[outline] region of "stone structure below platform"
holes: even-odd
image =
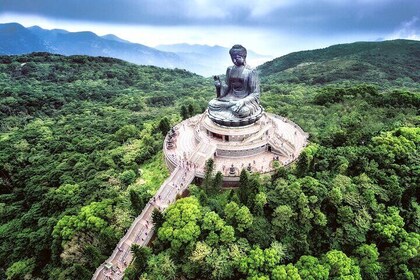
[[[168,168],[172,171],[178,166],[187,164],[194,168],[196,177],[203,178],[205,162],[210,158],[214,159],[215,172],[219,171],[223,174],[225,183],[239,181],[239,176],[242,169],[260,173],[272,173],[274,169],[274,161],[278,161],[281,165],[285,166],[297,159],[300,153],[307,143],[308,134],[290,120],[270,113],[263,113],[260,119],[252,124],[238,127],[229,127],[220,125],[212,121],[206,112],[184,121],[175,126],[171,137],[167,136],[165,140],[164,150],[165,158]]]

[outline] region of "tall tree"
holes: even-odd
[[[132,189],[131,188],[129,192],[131,204],[136,213],[138,213],[139,214],[142,210],[144,206],[144,204],[140,197],[138,193]]]
[[[186,247],[193,246],[201,233],[199,223],[202,217],[202,211],[201,206],[195,197],[187,197],[179,200],[174,204],[168,207],[165,214],[165,221],[158,230],[158,236],[159,240],[170,243],[172,249],[176,252],[186,250]]]
[[[156,208],[154,208],[152,214],[152,220],[156,231],[157,230],[158,230],[162,225],[165,219],[163,213]]]
[[[375,244],[363,244],[355,250],[355,254],[357,257],[357,261],[362,273],[363,279],[370,279],[375,280],[380,279],[380,273],[382,269],[381,265],[379,261],[379,253],[377,248]]]
[[[160,120],[158,127],[159,130],[162,134],[164,136],[168,133],[171,128],[170,122],[168,118],[166,117],[165,117]]]
[[[169,254],[165,252],[163,252],[156,255],[152,255],[147,261],[147,274],[146,279],[166,280],[171,280],[176,278],[176,274],[177,266],[171,258]]]
[[[213,176],[214,166],[214,160],[211,158],[206,161],[204,169],[205,169],[205,175],[203,184],[205,188],[210,188]]]
[[[194,107],[191,103],[188,105],[188,113],[190,117],[194,116],[194,110],[195,112]]]
[[[183,120],[184,120],[188,119],[189,115],[187,108],[186,108],[184,104],[183,106],[182,104],[180,113]]]
[[[219,171],[218,171],[215,176],[212,182],[212,187],[215,189],[220,189],[222,187],[223,181],[223,176],[221,172]]]
[[[137,244],[132,244],[131,249],[131,251],[134,256],[133,266],[134,266],[137,275],[140,275],[146,268],[148,260],[151,256],[152,252],[150,248],[141,246]]]

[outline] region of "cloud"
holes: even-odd
[[[420,38],[420,23],[419,18],[414,16],[409,20],[402,22],[397,31],[393,33],[390,37],[390,39],[404,38],[405,39],[419,40]]]
[[[58,18],[70,20],[108,23],[117,24],[130,24],[164,26],[180,26],[185,25],[206,26],[229,25],[249,27],[256,26],[279,29],[292,32],[333,33],[352,31],[390,31],[407,18],[420,17],[420,0],[402,0],[398,1],[384,0],[321,0],[317,1],[309,0],[256,0],[252,1],[234,0],[187,0],[183,1],[161,0],[76,0],[69,1],[57,0],[19,0],[2,0],[2,12],[37,15],[52,18]]]

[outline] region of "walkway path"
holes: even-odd
[[[205,154],[199,145],[188,159],[181,162],[175,169],[170,176],[161,186],[153,198],[147,204],[140,215],[137,217],[123,238],[119,242],[112,254],[105,262],[98,267],[92,279],[122,279],[126,267],[132,261],[133,257],[131,250],[132,244],[137,244],[141,246],[146,246],[150,240],[154,232],[152,220],[152,211],[156,208],[162,211],[175,201],[177,194],[182,194],[195,177],[197,168],[202,169],[206,159],[210,158],[214,151],[213,149],[209,149]]]

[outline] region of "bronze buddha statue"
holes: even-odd
[[[227,68],[226,75],[226,81],[224,85],[217,76],[214,77],[217,97],[209,102],[208,109],[208,114],[211,120],[218,124],[226,126],[242,126],[254,123],[262,116],[263,110],[259,103],[260,90],[258,76],[256,70],[248,66],[246,62],[247,51],[242,45],[234,45],[229,52],[234,65]]]

